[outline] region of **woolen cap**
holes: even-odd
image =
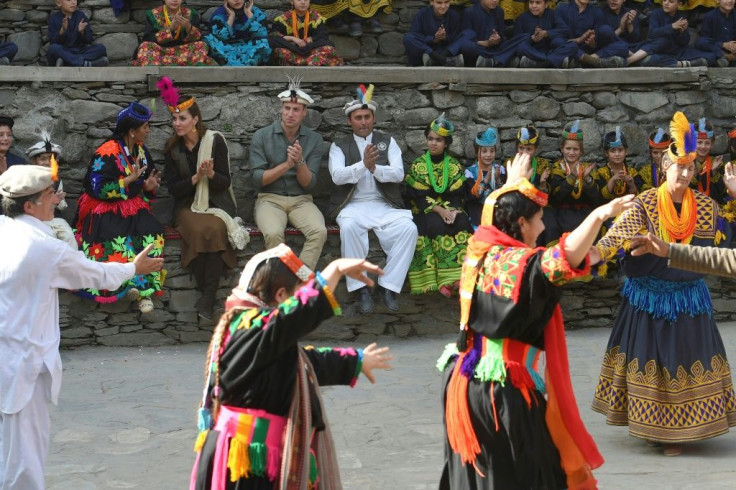
[[[14,165],[7,169],[0,177],[0,195],[11,198],[17,198],[29,196],[39,193],[49,187],[53,184],[52,172],[50,168],[36,165]]]

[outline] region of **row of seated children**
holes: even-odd
[[[624,6],[624,0],[607,0],[603,6],[590,5],[590,0],[570,0],[550,9],[550,0],[527,0],[528,10],[513,20],[513,34],[510,38],[505,35],[504,11],[499,5],[499,0],[479,0],[459,13],[451,7],[451,0],[430,0],[430,5],[420,10],[413,18],[411,28],[404,38],[409,66],[444,66],[489,67],[502,66],[530,68],[545,67],[569,68],[583,66],[601,68],[623,67],[632,65],[665,67],[690,66],[728,66],[736,60],[736,17],[733,0],[718,0],[718,7],[704,15],[698,40],[691,47],[689,25],[684,13],[678,10],[688,0],[662,0],[662,7],[651,11],[648,18],[649,26],[646,38],[642,39],[637,10]]]
[[[328,36],[324,18],[310,7],[310,0],[291,0],[292,9],[275,18],[270,36],[266,28],[266,14],[249,0],[227,0],[211,15],[209,35],[201,31],[201,20],[197,11],[183,6],[181,0],[164,0],[162,5],[146,12],[146,24],[142,43],[137,50],[132,64],[136,66],[156,65],[205,66],[209,65],[252,66],[269,63],[272,57],[277,64],[299,66],[338,66],[344,64]],[[55,0],[58,10],[49,17],[49,44],[47,63],[52,66],[108,66],[105,46],[94,43],[87,16],[77,8],[77,0]],[[0,44],[0,63],[9,63],[17,50],[17,46],[8,47],[6,53]]]
[[[628,145],[626,137],[619,127],[603,136],[603,150],[606,160],[598,164],[584,161],[584,134],[577,120],[565,126],[560,143],[561,157],[554,162],[538,157],[540,138],[539,133],[534,126],[523,126],[517,134],[516,151],[532,155],[532,183],[549,194],[549,203],[544,214],[545,231],[540,238],[540,244],[548,244],[558,239],[563,233],[571,231],[580,224],[592,209],[612,199],[628,194],[636,194],[661,184],[663,180],[660,168],[662,156],[671,143],[669,135],[661,128],[649,134],[649,161],[637,167],[627,164]],[[466,170],[468,213],[474,227],[479,223],[483,202],[490,193],[505,183],[504,165],[494,159],[498,150],[498,133],[491,127],[485,137],[480,133],[476,139],[477,162]],[[729,195],[724,180],[724,156],[710,156],[715,139],[713,126],[703,117],[697,124],[697,153],[691,187],[709,196],[723,208],[736,196]],[[736,129],[728,134],[730,152],[736,150]],[[488,145],[481,144],[484,139]]]

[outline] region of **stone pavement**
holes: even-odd
[[[47,468],[49,490],[136,489],[186,489],[194,454],[191,449],[195,438],[195,413],[201,389],[205,344],[192,344],[154,348],[85,348],[62,352],[65,371],[59,407],[52,409],[52,439]],[[445,344],[454,340],[454,335],[405,338],[381,337],[379,343],[389,343],[394,355],[393,370],[377,373],[378,382],[374,387],[363,377],[354,389],[339,387],[324,389],[324,397],[335,437],[345,489],[436,489],[443,461],[440,377],[433,365]],[[664,458],[658,451],[627,435],[626,428],[606,426],[604,418],[589,407],[609,329],[599,328],[568,332],[568,342],[574,386],[583,417],[607,462],[595,473],[602,489],[654,488],[661,489],[723,489],[736,487],[736,434],[732,433],[686,447],[682,457]],[[720,328],[728,353],[736,360],[736,323],[723,323]]]

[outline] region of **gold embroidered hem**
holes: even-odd
[[[340,13],[345,10],[367,19],[372,18],[382,7],[384,13],[388,14],[392,12],[392,0],[380,0],[368,2],[364,2],[359,0],[337,0],[331,3],[320,4],[313,2],[309,6],[318,12],[327,19],[333,18]]]
[[[699,359],[688,370],[680,364],[674,378],[666,368],[660,368],[654,360],[647,361],[643,373],[639,367],[639,359],[626,363],[626,355],[617,346],[605,353],[592,409],[605,415],[609,425],[628,425],[630,435],[644,439],[672,443],[695,441],[714,437],[728,432],[730,426],[736,426],[736,404],[728,360],[718,353],[710,359],[710,370],[706,370]]]

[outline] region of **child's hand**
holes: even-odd
[[[244,4],[244,13],[247,18],[249,18],[253,16],[252,12],[253,2],[250,0],[246,0]]]
[[[587,178],[595,168],[595,164],[589,164],[584,166],[584,174],[583,172],[584,178]]]
[[[88,25],[88,21],[87,23],[83,18],[78,25],[78,32],[81,34],[83,34],[85,30]]]
[[[68,27],[69,17],[65,16],[64,17],[62,20],[62,24],[59,32],[60,34],[64,34],[67,30]]]
[[[363,359],[361,371],[369,380],[373,384],[375,384],[375,379],[372,373],[372,369],[391,369],[389,362],[392,358],[392,356],[388,355],[389,347],[378,348],[376,343],[372,343],[363,350]]]
[[[730,53],[735,53],[736,51],[736,41],[727,41],[729,42],[725,42],[722,44],[722,48],[726,51]]]
[[[672,29],[680,32],[684,32],[687,28],[687,20],[683,18],[680,18],[672,24]]]
[[[434,40],[436,44],[437,43],[444,41],[446,38],[446,31],[444,25],[440,25],[440,26],[436,32]]]
[[[501,42],[501,38],[497,31],[494,29],[491,34],[490,38],[489,39],[489,43],[491,46],[495,46]]]
[[[230,7],[227,0],[225,0],[223,6],[228,16],[228,23],[230,23],[230,20],[235,18],[235,14],[234,10]]]

